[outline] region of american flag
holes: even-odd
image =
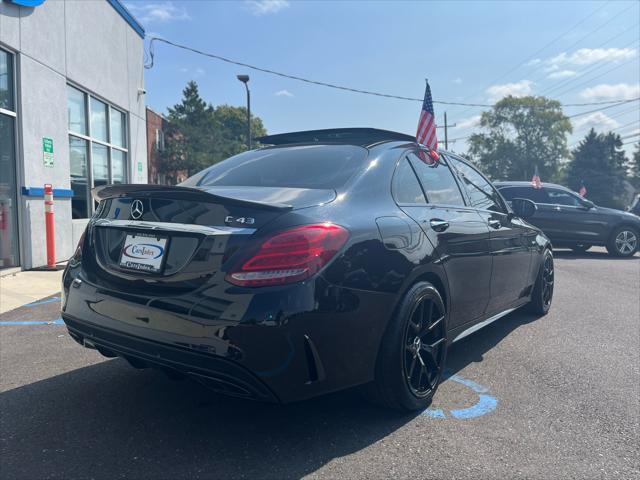
[[[537,165],[535,169],[531,182],[532,186],[537,189],[541,189],[542,185]]]
[[[583,181],[582,183],[581,181],[581,186],[579,190],[579,195],[584,198],[585,197],[587,193],[587,189]]]
[[[435,150],[438,148],[434,110],[430,86],[427,81],[424,99],[418,125],[416,137],[416,141],[430,149]]]

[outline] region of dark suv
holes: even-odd
[[[535,188],[528,182],[495,182],[495,186],[509,203],[515,198],[529,199],[537,205],[536,213],[528,221],[543,230],[555,247],[566,247],[583,253],[592,246],[605,246],[611,255],[622,257],[632,257],[638,249],[640,241],[640,218],[623,211],[597,206],[592,202],[581,197],[576,193],[562,186],[548,183],[541,188]]]
[[[630,206],[628,207],[628,211],[633,214],[640,217],[640,194],[639,194],[635,196],[634,200]]]

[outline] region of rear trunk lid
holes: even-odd
[[[279,216],[293,210],[331,202],[336,197],[335,190],[269,187],[191,187],[152,185],[112,185],[97,188],[92,191],[95,200],[100,202],[89,229],[83,252],[83,266],[97,284],[131,293],[160,294],[195,290],[216,276],[221,282],[224,276],[222,268],[226,260],[239,249],[247,246],[256,231]]]

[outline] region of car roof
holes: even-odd
[[[529,187],[534,188],[531,181],[496,181],[492,182],[495,186],[500,187]],[[567,187],[558,184],[550,183],[542,183],[542,187],[551,187],[569,190]]]
[[[383,142],[395,142],[399,141],[416,143],[415,137],[411,135],[401,133],[387,130],[372,128],[337,128],[333,129],[312,130],[269,135],[258,138],[257,140],[266,145],[282,146],[296,144],[344,144],[361,146],[367,148]]]

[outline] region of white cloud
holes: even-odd
[[[459,77],[455,77],[457,78],[453,79],[453,83],[456,84],[460,84],[462,83],[462,79]]]
[[[473,116],[456,122],[456,128],[470,128],[477,127],[479,124],[481,116],[479,115],[475,115]]]
[[[274,93],[275,96],[294,97],[294,94],[285,89],[284,89]]]
[[[572,65],[582,66],[591,64],[602,61],[620,60],[629,59],[635,57],[637,53],[637,49],[631,48],[583,48],[571,53],[563,52],[547,60],[546,63],[551,66]]]
[[[493,102],[497,101],[506,96],[512,95],[516,97],[525,96],[531,93],[533,82],[529,80],[522,80],[518,82],[491,86],[485,91],[489,96],[489,100]]]
[[[247,0],[246,2],[251,12],[255,15],[260,15],[271,14],[276,13],[286,8],[290,5],[288,0]]]
[[[178,68],[180,73],[187,74],[193,78],[201,77],[205,75],[206,71],[202,68],[199,67],[194,69],[193,70],[185,67]]]
[[[554,71],[547,76],[548,79],[560,79],[572,77],[578,74],[576,72],[572,70],[557,70],[559,71]]]
[[[526,63],[525,62],[525,66],[534,66],[539,64],[543,61],[541,59],[537,58],[531,60]]]
[[[584,127],[593,128],[598,131],[609,131],[619,126],[619,123],[602,112],[596,112],[574,120],[574,130],[578,130],[584,128]]]
[[[618,84],[601,84],[594,87],[590,87],[585,89],[580,92],[580,96],[585,99],[592,100],[630,99],[640,96],[640,83],[632,84],[620,83]]]
[[[164,1],[166,2],[138,3],[128,2],[125,4],[127,9],[143,24],[156,23],[165,23],[169,21],[182,20],[188,20],[191,18],[183,6],[178,7],[172,1]]]

